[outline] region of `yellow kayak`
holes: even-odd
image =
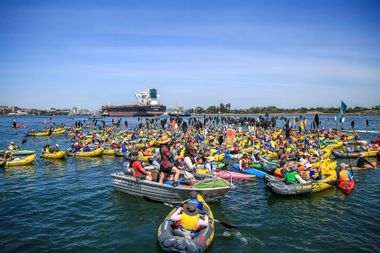
[[[193,237],[188,237],[176,236],[174,232],[173,224],[174,222],[170,220],[170,216],[176,211],[178,207],[174,208],[160,225],[158,229],[157,236],[158,242],[161,248],[166,252],[205,252],[213,240],[215,231],[215,222],[213,214],[210,207],[208,205],[200,195],[197,196],[198,201],[203,204],[202,212],[209,217],[209,223],[207,227],[204,227],[199,230],[198,234]],[[190,250],[184,250],[185,245],[190,245]],[[188,200],[181,203],[185,204]]]
[[[103,150],[103,148],[98,148],[94,150],[89,152],[81,152],[73,153],[69,153],[70,156],[79,157],[93,157],[100,156],[102,154]]]
[[[53,134],[58,134],[56,135],[60,134],[64,134],[66,130],[63,128],[59,129],[55,129],[52,133]]]
[[[49,153],[41,154],[42,159],[43,158],[54,159],[59,159],[64,158],[66,154],[65,151],[60,151],[53,153]]]
[[[380,151],[380,146],[379,148],[371,149],[370,151],[366,151],[360,152],[361,156],[366,157],[376,157],[378,152]]]
[[[32,155],[27,156],[23,159],[18,160],[14,160],[6,162],[4,166],[6,167],[17,166],[29,165],[29,164],[33,163],[34,160],[36,156],[36,154],[32,154]]]
[[[104,149],[102,155],[113,156],[115,155],[115,150],[113,149]]]
[[[26,135],[28,136],[32,136],[39,137],[48,136],[49,134],[49,132],[39,132],[31,133],[31,132]]]
[[[140,156],[139,155],[138,160],[145,163],[149,163],[149,159],[154,158],[154,156]]]
[[[214,159],[214,161],[219,162],[224,160],[225,158],[225,154],[223,153],[219,154],[215,154],[212,156]]]

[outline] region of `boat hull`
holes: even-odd
[[[173,187],[169,185],[165,184],[160,184],[156,182],[141,180],[135,178],[131,176],[126,175],[122,173],[117,173],[111,174],[113,186],[118,190],[125,193],[137,196],[145,196],[150,198],[154,200],[162,201],[170,203],[180,203],[188,198],[190,191],[196,191],[201,194],[204,198],[206,202],[215,202],[220,200],[225,197],[225,196],[232,187],[232,186],[221,187],[215,188],[198,188],[187,186],[183,186]]]

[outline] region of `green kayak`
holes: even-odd
[[[226,181],[222,179],[218,178],[209,178],[211,179],[206,179],[198,183],[194,184],[193,188],[200,188],[198,189],[205,188],[216,188],[227,187],[231,185]]]
[[[226,164],[222,162],[212,162],[213,168],[222,169],[224,169],[225,168],[227,164]],[[197,169],[204,169],[205,167],[204,163],[203,165],[197,165]]]
[[[12,152],[12,155],[15,156],[24,156],[34,154],[37,152],[33,150],[16,150]],[[4,155],[5,151],[6,150],[0,150],[0,155]]]

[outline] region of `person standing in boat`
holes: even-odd
[[[13,128],[16,128],[17,126],[16,120],[14,119],[12,126],[13,124]]]
[[[178,185],[178,181],[180,174],[180,170],[178,170],[175,166],[174,167],[172,162],[174,161],[173,153],[170,146],[172,139],[167,135],[163,135],[160,142],[161,147],[160,148],[161,161],[160,166],[160,170],[159,183],[163,184],[165,177],[170,177],[171,174],[174,173],[174,178],[173,187],[179,186]]]

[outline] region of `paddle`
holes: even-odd
[[[315,115],[314,121],[317,129],[318,143],[317,141],[318,149],[320,148],[319,138],[320,140],[319,135],[319,124],[320,126],[319,116],[320,115],[316,114]]]
[[[26,140],[28,139],[24,138],[21,143],[18,147],[20,147],[26,143],[28,141]]]
[[[218,139],[219,147],[218,153],[219,155],[221,151],[221,147],[224,140],[223,135],[219,135]]]
[[[168,203],[163,202],[158,200],[154,200],[146,196],[143,196],[143,199],[149,202],[156,203],[164,204],[164,205],[174,208],[176,208],[176,206]],[[236,229],[239,227],[217,220],[218,219],[214,219],[210,217],[208,218],[211,219],[216,222],[221,224],[222,225],[227,228],[236,228]]]

